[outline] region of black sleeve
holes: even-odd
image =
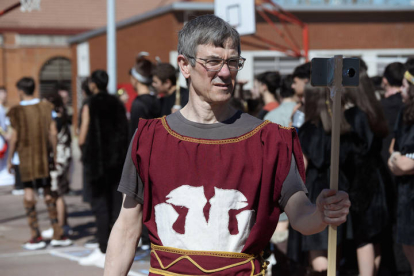
[[[345,117],[347,121],[351,126],[353,130],[357,135],[360,141],[355,141],[356,151],[361,155],[365,155],[369,153],[373,144],[374,138],[374,134],[371,129],[368,119],[367,115],[362,111],[356,107],[355,107],[345,111]]]
[[[414,125],[406,125],[403,120],[403,117],[404,109],[401,109],[395,124],[394,133],[395,139],[394,150],[397,151],[401,152],[402,155],[410,154],[414,153]]]
[[[301,127],[298,132],[300,142],[303,154],[305,155],[309,162],[313,164],[315,167],[320,168],[324,167],[329,166],[330,162],[330,149],[331,141],[330,136],[326,135],[323,128],[321,121],[318,126],[313,123],[309,122],[305,122]]]
[[[142,118],[147,119],[146,108],[144,104],[140,100],[136,98],[133,102],[131,107],[130,120],[130,129],[129,127],[130,138],[132,138],[138,126],[139,119]]]
[[[288,174],[283,184],[279,201],[279,205],[282,211],[284,210],[288,201],[292,195],[300,191],[304,191],[305,193],[309,193],[308,192],[298,170],[295,158],[292,153],[292,157],[290,169]]]
[[[121,178],[119,186],[118,191],[123,193],[137,201],[138,203],[143,204],[144,200],[144,184],[139,176],[132,159],[132,149],[133,139],[132,139],[128,149],[127,155],[125,160]],[[133,138],[136,135],[134,134]]]

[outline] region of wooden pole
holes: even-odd
[[[342,71],[343,57],[339,55],[330,60],[331,65],[334,69],[334,77],[333,82],[330,87],[331,92],[331,96],[333,100],[332,132],[331,135],[331,159],[330,182],[330,189],[338,190],[339,159],[340,133],[341,116],[342,110],[341,104],[342,82]],[[336,226],[331,226],[330,224],[328,232],[328,265],[327,276],[336,276],[336,265],[337,243],[337,230]]]

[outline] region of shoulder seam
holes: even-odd
[[[291,130],[296,129],[293,127],[286,127],[276,123],[271,122],[271,124],[277,125],[278,127],[282,129]],[[268,121],[267,119],[266,121]]]

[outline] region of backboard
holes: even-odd
[[[248,35],[255,34],[256,30],[255,13],[255,0],[215,0],[214,7],[215,15],[221,18],[227,22],[234,27],[238,31],[240,35]]]
[[[40,4],[41,0],[20,0],[21,5],[20,6],[21,11],[24,12],[31,12],[33,10],[40,10]]]

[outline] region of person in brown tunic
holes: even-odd
[[[33,96],[35,88],[35,83],[33,79],[28,77],[24,77],[18,81],[16,85],[21,100],[20,105],[11,108],[8,114],[11,123],[12,131],[10,143],[10,154],[6,163],[10,172],[12,169],[11,157],[16,150],[20,159],[20,169],[21,177],[24,187],[24,205],[28,219],[28,223],[31,230],[31,239],[23,245],[23,248],[30,250],[42,249],[46,247],[46,243],[42,240],[38,226],[37,215],[35,208],[36,204],[34,189],[44,188],[44,198],[49,214],[54,233],[51,243],[52,246],[67,246],[72,244],[72,241],[64,237],[62,228],[58,223],[56,207],[56,196],[51,193],[49,171],[49,160],[48,158],[50,150],[56,151],[57,132],[55,123],[52,119],[53,105],[46,101],[41,101]]]

